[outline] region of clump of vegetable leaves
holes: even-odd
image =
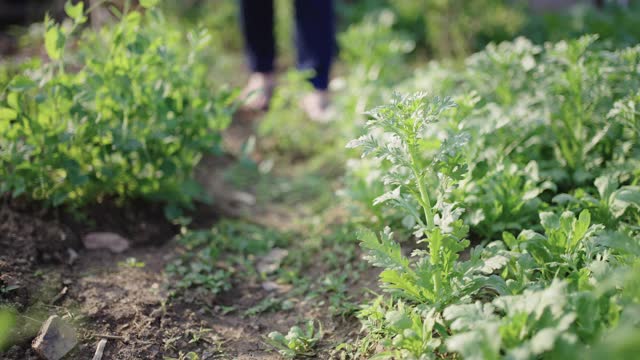
[[[431,62],[400,83],[390,81],[372,90],[374,100],[387,98],[387,104],[369,111],[367,124],[353,133],[362,135],[347,145],[362,151],[362,159],[350,159],[343,194],[356,205],[354,215],[364,215],[364,228],[358,237],[371,265],[381,268],[380,284],[386,294],[369,303],[358,315],[367,334],[358,351],[379,359],[467,358],[471,359],[632,358],[637,351],[640,302],[637,293],[640,234],[640,143],[638,139],[638,98],[640,47],[609,50],[594,35],[539,46],[523,38],[490,46],[466,59],[464,67]],[[391,89],[402,90],[405,95],[388,96]],[[424,89],[450,98],[427,95]]]
[[[125,11],[117,23],[96,32],[87,29],[80,31],[87,19],[82,2],[64,7],[71,22],[57,24],[47,17],[46,22],[45,45],[50,61],[14,77],[0,96],[0,192],[42,201],[54,206],[63,204],[75,207],[110,197],[118,199],[143,198],[162,201],[174,206],[188,205],[191,199],[202,196],[202,191],[192,179],[192,172],[203,153],[216,150],[220,142],[220,132],[228,124],[230,116],[230,95],[225,92],[215,92],[205,78],[206,65],[197,60],[210,39],[205,31],[185,34],[171,26],[149,0],[141,5],[149,7],[144,14],[137,11]]]

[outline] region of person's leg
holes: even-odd
[[[324,121],[329,120],[332,116],[329,110],[329,97],[327,91],[331,65],[336,50],[335,27],[335,17],[333,0],[295,0],[296,22],[296,30],[295,39],[297,50],[297,58],[298,68],[302,70],[313,70],[314,74],[310,81],[316,90],[302,99],[301,105],[309,117],[313,120]]]
[[[274,9],[272,0],[240,0],[240,15],[241,25],[249,67],[252,72],[269,73],[274,71],[275,48],[274,25]]]
[[[314,87],[319,90],[326,90],[328,86],[330,68],[336,50],[335,29],[335,15],[334,11],[333,0],[295,0],[296,29],[295,40],[297,51],[297,56],[298,68],[304,70],[313,70],[315,74],[310,80]]]
[[[245,106],[255,110],[267,108],[273,90],[274,82],[273,72],[276,53],[274,30],[274,13],[273,0],[240,0],[240,19],[248,65],[252,73],[242,95],[246,102]]]

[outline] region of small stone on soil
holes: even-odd
[[[57,315],[53,315],[47,319],[41,328],[37,336],[32,343],[32,347],[41,358],[48,360],[59,360],[70,351],[74,348],[77,343],[77,338],[75,330]]]
[[[238,191],[234,191],[231,195],[232,199],[241,203],[248,206],[252,206],[256,204],[256,200],[255,196],[249,193],[245,192]]]
[[[261,257],[256,266],[259,272],[269,274],[274,272],[279,269],[281,264],[284,259],[288,254],[288,250],[278,248],[274,248],[265,256]]]
[[[272,281],[267,281],[262,283],[262,287],[264,290],[269,292],[274,291],[279,289],[279,285],[276,283]]]
[[[78,254],[74,249],[68,248],[67,251],[68,255],[68,259],[67,264],[72,266],[79,257]]]
[[[271,292],[276,291],[281,293],[285,293],[289,291],[292,287],[289,285],[282,285],[277,283],[273,281],[266,281],[261,284],[262,289],[268,292]]]
[[[103,232],[97,232],[93,233],[89,233],[82,238],[84,246],[88,249],[107,249],[114,253],[120,253],[128,249],[130,245],[129,240],[115,233]]]

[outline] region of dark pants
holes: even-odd
[[[297,50],[297,58],[298,68],[302,70],[313,70],[315,74],[310,80],[316,89],[327,89],[331,64],[336,49],[335,32],[335,17],[333,5],[333,0],[295,0],[295,43]],[[241,22],[250,69],[255,72],[273,72],[276,50],[274,31],[274,13],[273,0],[240,0],[240,6]]]

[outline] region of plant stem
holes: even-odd
[[[419,168],[419,162],[417,161],[416,148],[414,144],[409,144],[408,148],[412,166],[412,170],[415,177],[417,186],[420,194],[420,203],[423,208],[427,226],[427,232],[430,232],[435,227],[434,222],[434,216],[428,192],[425,187],[424,178],[420,173]],[[437,267],[440,264],[432,264],[436,266],[436,270],[433,272],[432,276],[434,287],[434,292],[437,296],[441,287],[441,271]],[[439,248],[431,248],[431,251],[439,251]]]
[[[424,183],[424,178],[420,175],[417,164],[418,164],[416,154],[415,145],[410,144],[408,147],[409,149],[409,154],[411,161],[412,165],[412,170],[416,180],[416,184],[418,188],[421,197],[420,201],[424,211],[427,226],[427,230],[432,230],[434,227],[434,217],[429,196]]]
[[[417,177],[418,187],[420,193],[427,224],[427,230],[432,230],[434,226],[433,212],[432,210],[429,196],[424,185],[424,179],[420,177]],[[418,176],[417,172],[415,176]]]

